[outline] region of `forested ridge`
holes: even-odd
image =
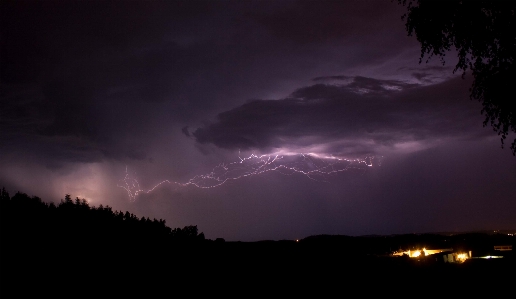
[[[199,265],[212,258],[207,252],[208,247],[199,244],[212,243],[220,243],[206,239],[203,233],[199,233],[196,225],[191,225],[180,228],[170,228],[164,220],[137,216],[129,212],[116,211],[109,206],[90,206],[86,200],[78,198],[73,199],[68,193],[58,204],[44,202],[41,198],[18,192],[11,197],[3,187],[0,193],[0,277],[0,297],[6,295],[35,294],[59,281],[59,285],[67,290],[81,288],[87,280],[108,282],[122,281],[127,284],[132,279],[138,278],[137,284],[147,280],[157,282],[164,279],[188,277]]]
[[[0,237],[2,242],[1,251],[10,250],[18,252],[26,250],[53,250],[58,248],[61,253],[74,250],[78,247],[96,249],[101,247],[105,250],[112,248],[123,249],[121,253],[135,251],[141,252],[151,251],[155,255],[160,252],[188,245],[215,244],[225,243],[225,250],[257,248],[264,252],[273,248],[285,248],[291,251],[301,248],[312,247],[324,248],[326,252],[337,252],[358,255],[388,256],[394,251],[421,248],[453,248],[457,250],[469,250],[473,248],[488,252],[494,244],[503,243],[512,244],[514,239],[504,233],[437,233],[358,236],[334,235],[313,235],[297,240],[266,240],[254,242],[226,242],[221,237],[214,240],[206,239],[204,233],[199,233],[196,225],[191,225],[180,228],[170,228],[163,219],[151,219],[143,216],[139,217],[127,211],[123,212],[114,210],[109,205],[90,206],[86,200],[77,197],[73,200],[68,193],[58,204],[44,202],[41,198],[20,192],[11,197],[4,187],[0,192]]]
[[[41,249],[54,247],[58,244],[61,249],[74,246],[90,247],[100,243],[104,247],[110,245],[141,247],[151,247],[180,242],[200,242],[205,241],[204,233],[198,233],[197,226],[193,225],[173,229],[167,226],[165,220],[150,219],[146,217],[139,217],[129,212],[115,211],[109,206],[90,206],[86,200],[77,198],[73,199],[67,194],[59,204],[47,203],[37,196],[29,196],[24,193],[18,192],[11,198],[4,187],[0,194],[0,206],[1,236],[4,249],[25,250],[32,245]]]
[[[224,285],[230,288],[243,285],[249,287],[270,289],[280,285],[285,289],[300,285],[325,286],[329,283],[336,283],[351,272],[359,280],[362,274],[376,283],[398,281],[396,274],[409,272],[418,277],[432,278],[436,275],[458,275],[466,281],[473,278],[485,278],[483,273],[502,272],[514,266],[514,259],[508,259],[503,264],[438,265],[431,263],[434,259],[389,258],[389,252],[396,249],[427,246],[436,247],[447,246],[466,249],[470,246],[492,248],[493,243],[513,244],[515,239],[506,235],[470,234],[445,235],[431,234],[415,234],[384,236],[367,236],[355,237],[340,235],[317,235],[298,240],[261,241],[257,242],[226,242],[222,239],[211,240],[199,233],[196,225],[173,229],[167,226],[164,220],[137,216],[129,212],[114,211],[110,206],[90,206],[87,201],[67,195],[58,204],[46,203],[38,197],[18,192],[11,198],[6,190],[2,188],[0,195],[0,295],[24,294],[38,294],[47,287],[56,283],[67,297],[69,291],[84,288],[85,281],[94,280],[109,288],[123,288],[130,291],[133,286],[156,285],[160,290],[171,288],[178,291],[186,285],[202,285],[189,291],[197,293]]]

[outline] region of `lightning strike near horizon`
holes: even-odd
[[[218,187],[232,180],[236,180],[255,175],[263,174],[274,171],[286,175],[301,174],[312,180],[326,182],[325,178],[331,175],[346,171],[354,170],[363,171],[368,167],[373,167],[373,160],[379,166],[381,161],[374,156],[363,159],[349,159],[339,158],[332,156],[324,156],[312,153],[304,153],[302,154],[286,154],[258,155],[252,154],[248,157],[243,158],[239,157],[239,161],[228,163],[222,163],[212,169],[212,171],[203,175],[197,175],[185,182],[180,182],[164,180],[147,190],[142,189],[137,179],[130,176],[126,167],[126,176],[120,181],[124,183],[117,186],[126,190],[130,201],[134,202],[139,194],[144,193],[150,193],[160,186],[166,184],[172,184],[183,187],[192,186],[205,189]]]

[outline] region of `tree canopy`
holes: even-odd
[[[53,203],[46,203],[36,196],[31,197],[24,193],[18,192],[11,198],[8,192],[3,187],[0,191],[0,225],[3,229],[0,239],[8,244],[7,240],[15,240],[15,243],[24,244],[30,240],[47,243],[52,239],[51,243],[60,244],[65,247],[71,244],[80,245],[79,247],[90,246],[96,244],[125,245],[139,243],[145,248],[171,243],[196,243],[205,241],[204,233],[199,233],[196,225],[191,225],[180,228],[172,229],[166,225],[166,221],[162,219],[150,219],[146,217],[139,217],[129,212],[115,211],[109,206],[90,206],[86,200],[76,197],[74,201],[68,193],[57,206]]]
[[[398,0],[398,3],[407,7],[407,12],[402,17],[409,36],[415,35],[421,46],[420,64],[425,58],[427,63],[432,56],[438,56],[444,65],[446,53],[455,49],[459,58],[454,71],[462,71],[463,78],[468,68],[472,73],[474,81],[470,89],[470,98],[481,102],[483,107],[481,112],[485,117],[483,126],[491,125],[493,129],[501,138],[502,149],[505,140],[511,132],[516,133],[516,109],[512,87],[516,78],[515,74],[514,57],[516,50],[516,28],[515,20],[516,1],[474,0],[466,1],[455,0],[445,1],[417,0]],[[516,157],[516,137],[509,148]]]

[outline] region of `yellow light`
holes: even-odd
[[[468,255],[464,253],[460,253],[462,254],[458,254],[456,258],[458,261],[463,262],[468,258]]]

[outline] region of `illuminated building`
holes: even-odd
[[[465,252],[453,252],[453,248],[441,249],[428,249],[424,248],[420,250],[411,250],[399,252],[396,252],[391,255],[396,256],[401,256],[405,255],[411,258],[419,258],[431,256],[436,258],[434,259],[439,262],[440,258],[442,262],[449,263],[461,263],[472,257],[471,256],[471,251]]]

